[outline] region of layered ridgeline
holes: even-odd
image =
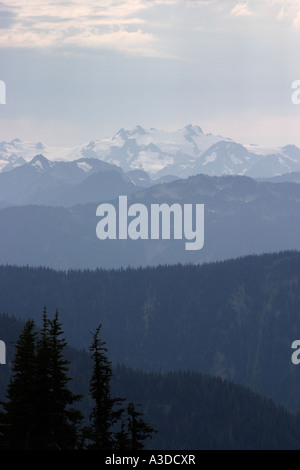
[[[164,374],[143,372],[116,365],[113,369],[111,392],[113,397],[120,396],[140,404],[139,411],[159,431],[146,441],[146,448],[167,450],[226,449],[300,449],[300,417],[291,414],[270,400],[253,393],[248,389],[228,381],[194,372],[181,371]],[[89,394],[89,384],[92,372],[92,359],[88,353],[67,346],[64,357],[70,361],[68,376],[72,378],[69,387],[73,392],[81,394],[82,398],[76,405],[85,419],[83,424],[90,425],[88,418],[93,403]],[[1,366],[0,400],[6,400],[6,390],[9,377],[12,373],[11,364],[15,352],[14,344],[23,328],[22,322],[6,315],[0,315],[0,329],[2,336],[7,339],[7,355],[10,363]]]
[[[0,270],[0,289],[1,311],[23,319],[32,317],[39,321],[41,309],[46,304],[49,310],[59,309],[69,342],[73,347],[88,348],[91,333],[101,321],[113,364],[123,363],[131,367],[152,371],[192,370],[233,380],[294,410],[300,410],[300,368],[292,363],[292,343],[300,338],[300,252],[281,252],[283,253],[254,256],[199,266],[188,265],[162,266],[156,268],[57,272],[50,269],[2,266]]]
[[[117,165],[107,163],[95,158],[83,158],[68,162],[61,161],[55,162],[50,161],[42,155],[37,155],[29,162],[6,171],[0,172],[0,207],[8,207],[12,205],[23,205],[30,204],[69,207],[74,205],[100,201],[116,198],[120,194],[132,194],[146,187],[178,179],[177,177],[169,175],[153,180],[146,172],[139,170],[130,171],[126,173]]]
[[[244,176],[234,176],[212,177],[200,175],[153,186],[128,195],[128,208],[135,203],[145,205],[149,213],[151,204],[176,204],[183,208],[185,204],[204,204],[204,247],[197,251],[186,251],[185,238],[174,240],[174,231],[171,223],[170,239],[146,239],[123,239],[99,240],[96,233],[96,227],[100,220],[96,213],[100,200],[101,189],[105,188],[116,197],[107,202],[113,204],[118,215],[119,198],[115,195],[126,195],[133,184],[118,171],[93,173],[90,177],[95,179],[84,186],[86,190],[78,192],[74,190],[74,194],[100,198],[95,203],[78,205],[70,207],[47,207],[42,205],[9,207],[0,210],[0,264],[10,264],[51,267],[56,269],[115,268],[131,266],[154,266],[159,264],[190,263],[201,263],[232,258],[249,254],[258,254],[283,250],[300,249],[300,185],[296,183],[280,183],[260,182]],[[80,177],[81,173],[76,164],[73,169],[76,177]],[[53,189],[49,192],[54,198],[59,197],[59,192]],[[119,182],[114,190],[111,175],[114,174],[113,180]],[[98,185],[99,179],[108,184]],[[121,193],[121,183],[125,185]],[[135,217],[128,217],[129,222]],[[6,174],[1,172],[0,177]],[[8,183],[6,189],[11,187]]]
[[[197,125],[190,124],[181,129],[168,131],[153,129],[144,129],[140,126],[130,130],[121,129],[111,137],[99,138],[71,148],[56,147],[40,142],[31,142],[15,139],[10,142],[0,142],[0,171],[8,171],[24,164],[40,154],[52,161],[71,161],[89,158],[99,159],[105,162],[119,166],[126,172],[134,170],[141,170],[145,171],[155,178],[171,174],[183,178],[200,173],[212,175],[232,174],[247,175],[253,177],[269,177],[300,170],[300,149],[293,145],[286,145],[282,147],[270,147],[266,148],[253,144],[247,144],[234,141],[228,137],[206,133]]]

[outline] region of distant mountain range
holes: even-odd
[[[142,189],[147,188],[155,184],[172,181],[178,178],[172,176],[164,176],[155,181],[145,172],[141,170],[132,170],[126,174],[120,167],[94,158],[82,158],[78,160],[62,162],[58,161],[51,162],[42,155],[37,155],[29,162],[8,171],[0,172],[0,207],[7,207],[11,205],[26,205],[30,204],[45,205],[69,207],[73,205],[107,200],[117,198],[120,194],[128,195]]]
[[[185,239],[174,241],[172,231],[170,240],[130,240],[99,240],[96,235],[96,226],[100,219],[96,215],[97,203],[82,204],[70,207],[54,207],[31,205],[0,208],[0,264],[7,264],[39,266],[47,266],[58,269],[87,268],[118,268],[126,266],[154,266],[159,264],[188,263],[201,263],[238,257],[244,255],[295,249],[300,249],[300,185],[295,183],[280,183],[260,182],[245,176],[233,176],[211,177],[204,174],[149,187],[138,191],[128,196],[128,204],[139,203],[144,204],[147,208],[154,203],[204,204],[205,233],[204,238],[204,247],[198,251],[185,251]],[[117,206],[118,200],[113,198],[110,202]],[[99,178],[97,171],[90,178]],[[93,185],[86,183],[87,191]],[[120,176],[119,184],[125,184]],[[109,172],[103,179],[111,177]],[[113,172],[115,176],[123,173]]]
[[[8,142],[0,142],[0,171],[5,172],[29,162],[37,155],[42,155],[52,162],[57,161],[70,161],[93,158],[120,167],[126,173],[135,170],[141,170],[146,172],[154,179],[168,175],[184,178],[201,173],[218,176],[228,174],[235,174],[266,178],[276,176],[295,171],[300,171],[300,149],[293,145],[287,145],[283,147],[266,148],[253,144],[243,144],[236,142],[229,138],[204,133],[199,126],[188,125],[182,129],[174,131],[161,131],[153,128],[146,130],[139,126],[131,130],[120,129],[114,136],[95,140],[70,148],[48,146],[40,142],[35,143],[22,141],[18,139]]]
[[[300,171],[296,170],[300,150],[291,146],[273,150],[241,145],[231,140],[203,133],[199,126],[187,126],[181,131],[166,133],[151,129],[147,131],[139,127],[131,131],[121,130],[111,139],[103,139],[75,149],[53,149],[40,143],[35,145],[14,140],[9,144],[1,142],[2,168],[0,175],[0,262],[19,265],[48,266],[58,269],[137,266],[181,263],[201,263],[232,258],[249,254],[300,248],[300,184]],[[141,203],[148,207],[154,203],[205,204],[205,233],[203,250],[189,252],[184,249],[185,240],[99,240],[96,235],[96,227],[99,219],[96,215],[96,207],[103,202],[111,202],[116,206],[120,195],[127,195],[129,203]],[[228,173],[237,172],[246,174],[213,176],[203,174],[209,169],[213,172]],[[261,178],[248,177],[246,173],[257,171]],[[287,169],[288,161],[290,172],[271,176]],[[198,174],[185,177],[189,172]]]

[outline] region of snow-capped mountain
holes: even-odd
[[[42,155],[37,155],[29,162],[10,170],[0,173],[0,202],[2,206],[32,204],[62,206],[66,207],[78,204],[106,200],[117,197],[120,193],[125,194],[131,194],[145,186],[138,185],[134,178],[126,175],[121,168],[94,158],[83,158],[70,162],[51,162]],[[149,185],[154,184],[149,177]]]
[[[21,165],[30,161],[36,154],[41,154],[51,161],[71,161],[83,158],[96,158],[121,167],[126,172],[133,170],[143,170],[153,175],[160,176],[171,173],[166,169],[173,168],[178,176],[188,167],[192,165],[200,155],[213,144],[223,139],[222,137],[204,133],[199,126],[188,125],[183,129],[171,132],[166,132],[154,129],[146,130],[139,126],[131,130],[120,129],[114,136],[95,140],[71,148],[47,146],[41,143],[26,142],[16,139],[8,143],[0,142],[0,171]]]
[[[148,173],[152,179],[157,179],[163,176],[170,175],[182,178],[202,173],[214,176],[233,174],[265,178],[300,170],[300,149],[293,145],[287,145],[283,147],[266,148],[252,144],[243,144],[224,137],[204,133],[199,126],[188,125],[182,129],[171,131],[164,131],[151,128],[145,131],[140,125],[131,130],[120,129],[114,136],[94,140],[75,147],[55,147],[46,145],[40,142],[36,143],[26,142],[15,139],[9,143],[5,142],[0,142],[0,171],[7,171],[32,160],[37,154],[41,154],[50,161],[73,161],[83,158],[96,159],[121,167],[124,172],[137,171],[143,171]]]

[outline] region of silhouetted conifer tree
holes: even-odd
[[[36,342],[37,334],[35,330],[35,324],[33,320],[28,320],[25,324],[22,332],[16,344],[16,350],[12,369],[14,373],[10,380],[7,390],[7,397],[8,401],[2,403],[3,410],[1,414],[1,432],[2,436],[1,443],[2,448],[7,449],[15,449],[26,450],[33,449],[38,431],[37,426],[37,418],[35,405],[37,396],[36,391]]]
[[[112,374],[112,370],[111,363],[108,359],[106,354],[107,352],[106,343],[99,338],[101,323],[97,328],[90,347],[91,355],[94,363],[92,375],[90,382],[90,393],[94,403],[90,417],[91,423],[89,437],[91,442],[88,448],[103,450],[110,450],[114,448],[115,442],[113,428],[114,424],[118,422],[124,410],[121,408],[116,409],[116,406],[120,406],[123,402],[123,398],[112,398],[110,385]]]
[[[67,374],[69,361],[64,359],[63,354],[67,342],[61,337],[63,333],[57,311],[53,320],[48,320],[45,308],[43,315],[43,326],[38,336],[33,320],[28,320],[16,344],[16,351],[13,363],[13,375],[10,381],[7,392],[7,401],[2,404],[3,409],[0,420],[2,437],[1,442],[1,448],[23,450],[35,450],[39,449],[58,450],[76,449],[79,444],[79,424],[82,418],[81,413],[70,406],[81,397],[72,393],[68,387],[70,379]]]
[[[136,451],[144,449],[144,441],[152,436],[153,433],[157,431],[144,421],[141,417],[142,413],[137,411],[135,403],[129,403],[127,407],[128,421],[128,430],[130,438],[130,446],[129,450]]]
[[[58,310],[53,320],[47,320],[46,313],[44,309],[44,319],[43,328],[40,341],[38,345],[37,358],[39,362],[39,369],[44,379],[44,408],[44,414],[47,426],[45,426],[45,439],[43,447],[50,449],[76,449],[78,442],[79,424],[82,418],[81,413],[73,407],[74,402],[80,400],[81,396],[73,393],[68,386],[71,379],[68,375],[69,366],[70,362],[64,358],[64,350],[67,344],[63,336],[62,326],[59,320]],[[40,401],[41,408],[43,408],[43,402]]]

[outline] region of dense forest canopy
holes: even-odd
[[[141,269],[59,271],[43,268],[0,266],[0,311],[24,319],[31,317],[38,322],[44,303],[51,312],[59,309],[66,333],[67,340],[71,346],[88,350],[91,332],[101,323],[113,363],[121,362],[131,367],[152,371],[193,370],[233,380],[269,397],[293,410],[300,410],[300,369],[291,363],[292,342],[300,338],[300,252],[282,252],[273,254],[258,255],[203,265],[180,265]]]

